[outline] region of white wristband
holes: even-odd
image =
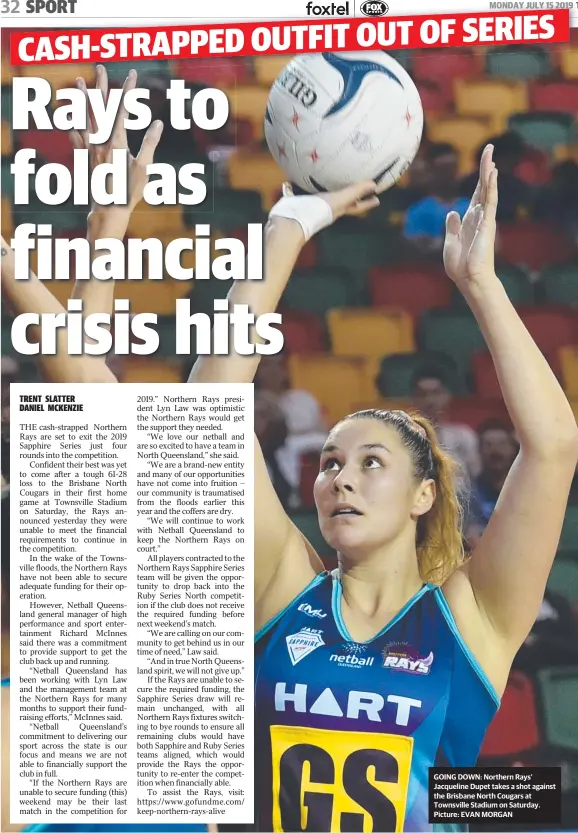
[[[322,229],[332,224],[334,218],[331,208],[325,200],[315,195],[307,195],[303,196],[283,196],[270,211],[269,217],[283,217],[298,222],[303,231],[306,241]]]

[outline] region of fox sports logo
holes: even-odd
[[[360,7],[360,11],[365,15],[371,17],[378,17],[387,14],[389,10],[389,6],[381,0],[365,0]]]

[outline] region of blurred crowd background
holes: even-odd
[[[425,133],[418,156],[402,181],[382,196],[380,208],[363,219],[345,218],[306,244],[282,301],[284,353],[262,360],[255,388],[255,425],[277,493],[294,520],[332,568],[336,558],[320,535],[311,491],[327,429],[345,414],[365,407],[417,408],[434,420],[443,443],[461,464],[460,491],[465,508],[464,539],[472,549],[490,517],[518,448],[492,365],[476,322],[441,267],[444,219],[449,210],[465,211],[477,178],[476,168],[483,145],[492,140],[500,176],[498,274],[515,306],[561,382],[578,417],[578,39],[576,30],[569,45],[395,52],[418,85],[425,110]],[[213,240],[223,236],[245,237],[247,222],[263,222],[285,179],[263,143],[262,121],[269,88],[288,57],[138,62],[139,86],[149,87],[154,117],[166,121],[156,160],[179,167],[194,160],[206,164],[207,201],[195,207],[140,205],[134,213],[128,235],[169,240],[194,234],[194,223],[210,223]],[[479,764],[562,766],[563,824],[548,829],[578,830],[578,483],[575,477],[558,552],[538,620],[516,660],[500,710],[486,737]],[[72,166],[72,148],[66,134],[10,130],[12,72],[48,77],[54,88],[72,86],[78,74],[93,82],[93,64],[11,68],[7,60],[5,29],[2,65],[2,232],[8,239],[15,226],[23,222],[51,222],[56,237],[84,236],[86,212],[70,204],[50,210],[32,195],[28,206],[14,206],[10,163],[19,147],[36,147],[38,159]],[[184,382],[195,357],[195,343],[185,361],[174,356],[174,305],[177,298],[190,297],[192,311],[213,312],[213,300],[226,296],[231,284],[214,280],[186,283],[167,278],[118,283],[116,297],[130,299],[132,313],[157,312],[162,346],[154,357],[109,357],[122,382]],[[176,131],[169,125],[165,92],[172,78],[182,78],[193,91],[212,85],[228,92],[233,115],[226,127],[216,133]],[[2,308],[2,447],[9,448],[9,382],[38,380],[37,367],[11,347],[9,310]],[[129,64],[107,64],[112,87],[123,83]],[[63,302],[71,293],[69,281],[58,281],[50,287]],[[3,494],[8,495],[9,465],[3,454]],[[131,149],[137,152],[143,133],[129,133]]]

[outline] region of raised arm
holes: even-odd
[[[482,156],[479,182],[463,224],[455,213],[448,216],[444,258],[446,270],[463,294],[476,318],[493,358],[502,393],[520,443],[520,450],[503,487],[493,515],[475,550],[467,569],[471,590],[492,637],[493,649],[509,664],[529,632],[537,616],[558,544],[570,487],[578,455],[578,428],[567,399],[548,364],[519,317],[494,271],[495,220],[498,196],[497,175],[489,146]],[[457,575],[453,583],[464,580]]]
[[[87,238],[90,242],[93,259],[95,241],[100,238],[123,239],[133,210],[142,198],[147,179],[147,165],[153,161],[154,153],[162,132],[162,122],[154,122],[147,132],[138,155],[135,159],[128,152],[127,138],[124,120],[127,114],[123,104],[119,112],[109,143],[101,146],[89,145],[87,133],[73,132],[71,139],[76,149],[90,149],[92,167],[112,159],[112,150],[125,149],[128,154],[129,186],[129,200],[127,206],[103,206],[93,203],[88,220]],[[38,360],[44,380],[54,382],[117,382],[116,378],[105,364],[106,356],[68,355],[68,328],[59,328],[57,336],[57,349],[55,355],[38,354]],[[2,288],[5,299],[15,315],[28,313],[47,314],[65,314],[66,310],[43,283],[32,273],[27,281],[15,280],[13,252],[2,239]],[[75,281],[72,297],[83,301],[83,317],[96,313],[111,314],[114,292],[114,280],[102,281],[91,278]],[[105,98],[108,90],[107,71],[100,65],[97,69],[97,87]],[[137,74],[131,69],[123,87],[123,96],[136,86]],[[30,327],[30,337],[39,343],[41,334],[39,327]],[[86,85],[82,79],[77,79],[77,85],[86,92]]]
[[[264,279],[260,281],[236,281],[228,296],[230,305],[246,304],[255,317],[275,311],[306,239],[344,214],[360,214],[378,205],[374,182],[365,182],[332,194],[314,197],[295,197],[285,188],[286,197],[274,207],[265,230]],[[288,518],[273,489],[260,447],[256,440],[255,465],[255,591],[256,613],[255,622],[257,630],[290,602],[322,568],[321,561]],[[197,358],[188,382],[252,382],[261,356],[240,356],[233,353],[228,356],[204,356]]]

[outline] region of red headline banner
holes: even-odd
[[[342,18],[320,22],[307,20],[255,23],[241,23],[162,27],[18,32],[11,35],[11,61],[13,65],[144,60],[151,59],[202,58],[221,56],[242,56],[388,48],[392,49],[526,43],[559,43],[569,41],[570,22],[568,9],[555,9],[547,11],[522,11],[514,13],[489,13],[419,16],[374,19]]]

